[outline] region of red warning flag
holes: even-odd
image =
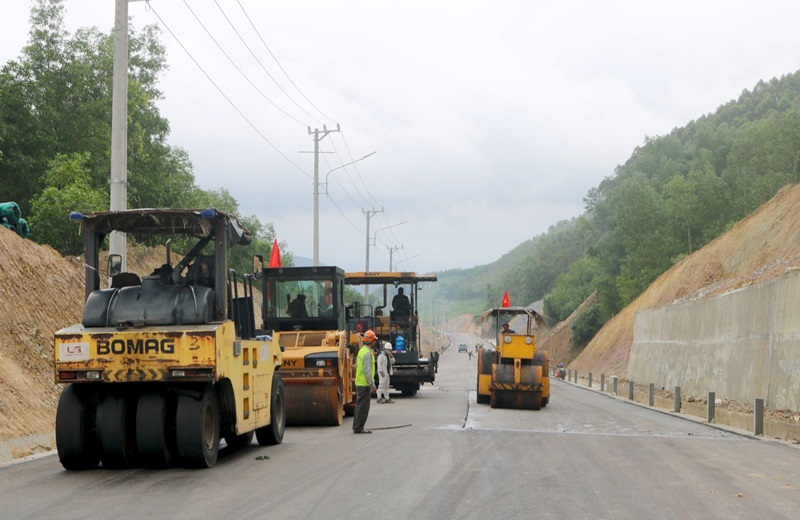
[[[280,253],[277,239],[275,239],[273,245],[270,257],[269,268],[281,267]]]
[[[511,305],[507,290],[504,293],[501,304],[501,307],[505,308],[506,307],[511,307]]]

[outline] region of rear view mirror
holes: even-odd
[[[121,255],[117,254],[110,254],[108,258],[108,276],[112,277],[122,272],[122,259]]]

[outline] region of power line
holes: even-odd
[[[180,46],[192,61],[223,97],[231,106],[251,127],[260,137],[282,157],[299,171],[309,178],[313,178],[299,166],[290,159],[282,152],[254,125],[216,83],[193,56],[164,21],[152,6],[149,1],[145,2],[147,6],[159,20],[159,21]]]
[[[346,215],[332,197],[331,201],[336,208],[345,219],[355,230],[359,232],[359,234],[363,234],[365,232],[364,231],[348,219]]]
[[[237,2],[248,21],[262,43],[283,73],[284,73],[289,81],[307,102],[322,115],[331,121],[338,124],[336,120],[327,115],[323,112],[310,101],[302,91],[294,82],[282,66],[262,37],[260,33],[254,24],[239,0]]]
[[[296,122],[304,126],[308,126],[307,124],[299,120],[281,108],[257,87],[226,52],[199,18],[194,11],[189,5],[186,0],[182,1],[198,23],[217,47],[233,66],[248,83],[267,101],[278,110],[285,115]]]
[[[367,185],[361,176],[360,172],[356,166],[355,168],[356,174],[367,193],[373,200],[376,204],[380,204],[376,197],[372,194]],[[349,145],[345,136],[344,132],[342,132],[341,136],[348,154],[352,155],[350,151]],[[394,233],[394,231],[390,231],[390,233],[395,242],[400,242],[397,237]],[[387,215],[384,213],[382,217],[387,226],[389,223]],[[359,190],[359,194],[366,200],[368,199],[362,195]],[[355,184],[351,178],[351,182],[355,187]],[[368,205],[372,202],[367,201]]]
[[[217,1],[218,0],[214,0],[215,5],[216,5],[221,13],[235,33],[262,69],[275,84],[298,108],[315,121],[322,124],[322,121],[320,121],[306,110],[292,98],[292,97],[278,82],[270,73],[262,63],[241,35]]]

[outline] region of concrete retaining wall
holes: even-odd
[[[634,328],[634,336],[628,368],[628,378],[638,382],[654,382],[656,386],[669,389],[680,385],[685,395],[704,395],[708,391],[715,391],[717,397],[749,402],[758,397],[764,398],[766,407],[776,409],[785,408],[796,410],[800,405],[800,271],[771,281],[741,289],[706,301],[669,306],[637,313]]]

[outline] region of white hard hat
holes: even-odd
[[[392,350],[392,347],[390,343],[388,342],[384,342],[383,348],[386,350]]]

